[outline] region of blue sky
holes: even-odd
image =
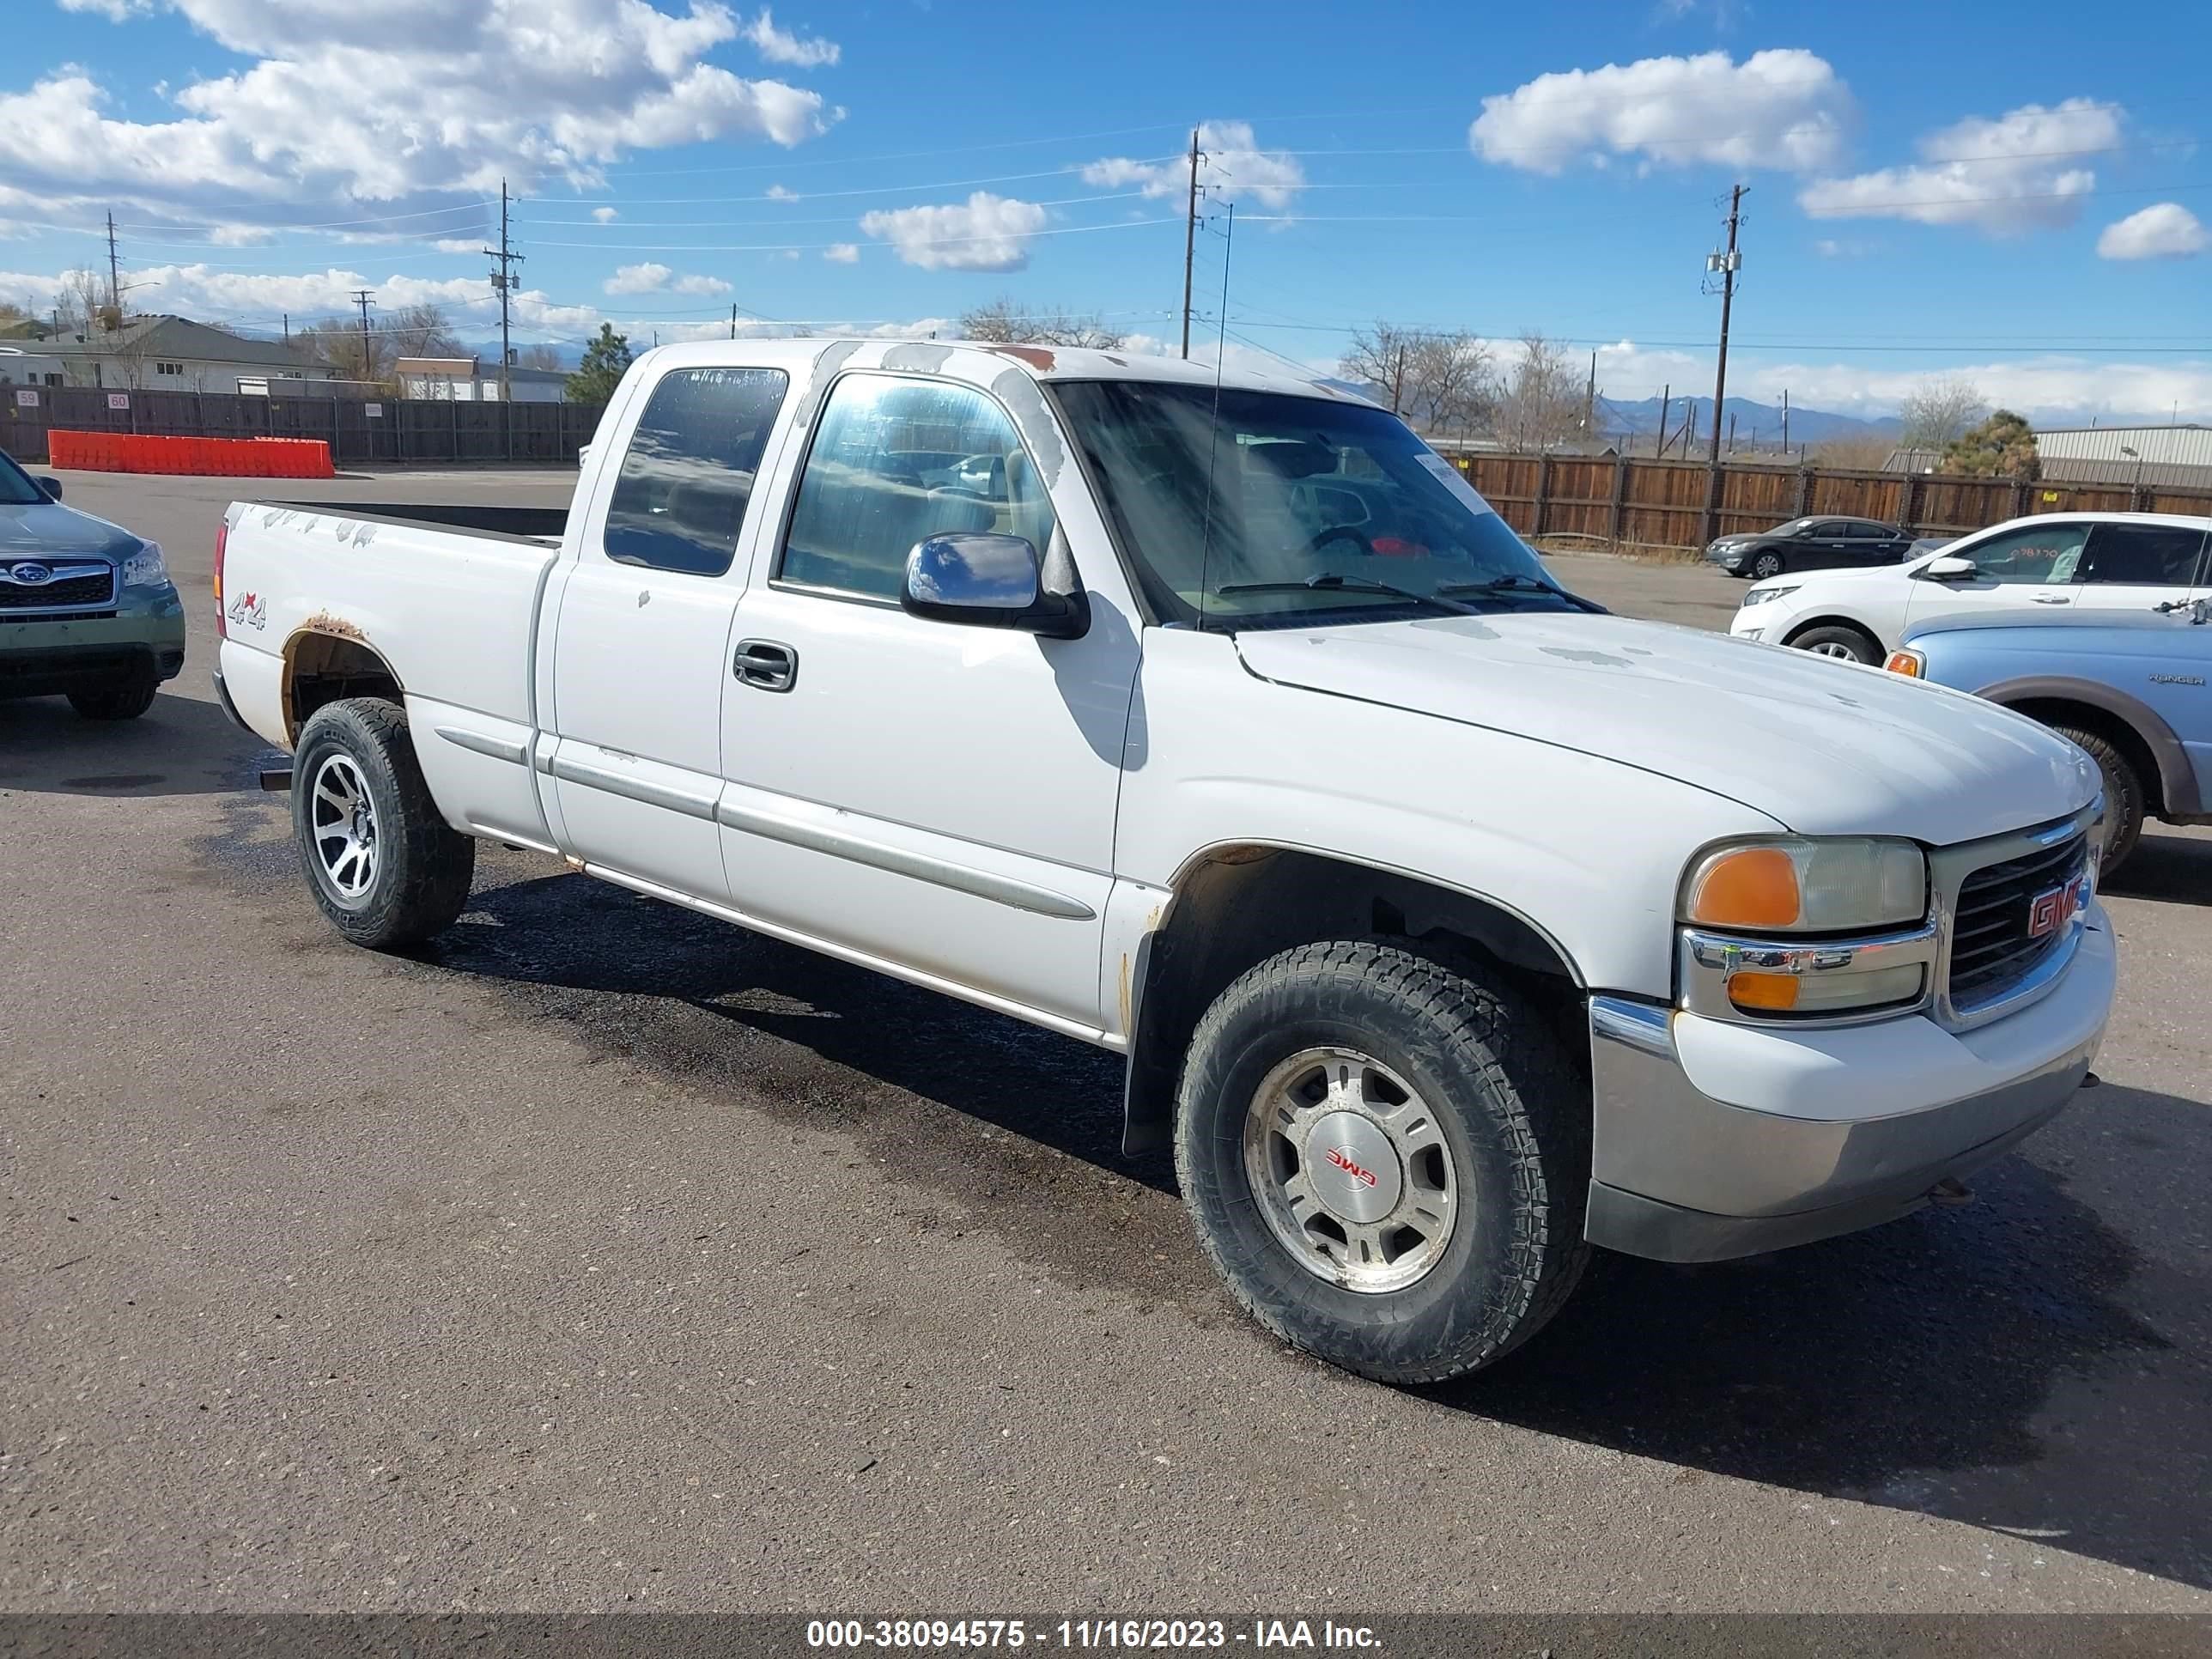
[[[1955,371],[2042,418],[2137,413],[2212,420],[2212,105],[2203,5],[2158,0],[2118,13],[2071,3],[1587,4],[1582,6],[1007,4],[922,0],[744,9],[656,0],[15,0],[0,86],[0,298],[44,309],[69,267],[106,264],[105,213],[114,211],[134,303],[265,330],[337,311],[351,288],[443,304],[472,339],[496,331],[483,257],[502,174],[519,191],[520,339],[574,344],[608,319],[643,343],[769,322],[856,329],[939,328],[994,295],[1091,312],[1171,349],[1179,324],[1184,165],[1175,158],[1203,122],[1206,223],[1197,241],[1201,338],[1218,338],[1224,253],[1229,350],[1326,368],[1364,322],[1467,328],[1504,343],[1530,329],[1598,353],[1601,386],[1616,398],[1710,389],[1718,301],[1700,290],[1730,183],[1748,183],[1730,391],[1856,413],[1885,413],[1920,375]]]

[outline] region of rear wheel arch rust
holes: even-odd
[[[358,626],[340,617],[322,614],[309,618],[286,640],[283,653],[282,710],[288,741],[295,745],[308,719],[324,704],[354,697],[372,696],[404,703],[404,685],[397,673]]]

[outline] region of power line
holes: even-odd
[[[1109,222],[1103,224],[1059,227],[1040,230],[907,239],[914,246],[942,246],[1007,240],[1024,241],[1036,238],[1136,228],[1178,222],[1173,216]],[[624,252],[805,252],[850,245],[843,241],[830,242],[734,245],[714,244],[622,244],[611,248],[605,243],[563,241],[537,239],[535,245],[544,247],[583,248]]]

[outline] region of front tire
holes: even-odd
[[[79,716],[101,721],[119,721],[139,718],[150,708],[157,692],[159,679],[149,667],[109,682],[67,693],[68,700]]]
[[[2106,830],[2100,868],[2100,877],[2109,877],[2128,859],[2138,842],[2146,817],[2147,790],[2142,777],[2126,756],[2101,734],[2081,728],[2061,726],[2053,729],[2087,752],[2098,765],[2106,799]]]
[[[1176,1121],[1176,1173],[1204,1248],[1242,1306],[1279,1338],[1349,1370],[1394,1384],[1436,1382],[1490,1364],[1534,1334],[1567,1299],[1589,1257],[1582,1231],[1589,1171],[1589,1091],[1535,1010],[1499,981],[1453,971],[1392,943],[1337,941],[1304,945],[1261,963],[1227,988],[1200,1020],[1184,1066]]]
[[[466,903],[473,872],[474,840],[453,830],[441,816],[419,768],[404,708],[386,700],[358,699],[327,703],[309,718],[295,750],[292,798],[295,832],[308,884],[319,908],[345,939],[370,949],[388,950],[419,944],[451,926]]]
[[[1786,567],[1783,556],[1771,550],[1764,550],[1756,555],[1750,565],[1750,575],[1754,580],[1766,580],[1782,574]]]
[[[1791,646],[1819,655],[1868,665],[1877,665],[1883,659],[1877,642],[1855,628],[1831,625],[1808,629],[1788,641]]]

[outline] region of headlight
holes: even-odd
[[[122,568],[122,582],[125,586],[147,586],[166,584],[169,580],[160,544],[149,540],[143,542],[140,550],[126,560]]]
[[[1681,920],[1697,926],[1760,933],[1840,933],[1875,929],[1920,921],[1926,913],[1928,881],[1926,854],[1913,842],[1887,839],[1790,837],[1725,848],[1707,854],[1691,867],[1682,888]]]
[[[1680,967],[1684,1007],[1717,1018],[1820,1018],[1895,1012],[1919,1003],[1928,992],[1938,934],[1926,916],[1928,883],[1926,854],[1912,842],[1867,838],[1816,839],[1790,837],[1718,848],[1693,863],[1683,884]]]
[[[1757,586],[1746,591],[1740,602],[1740,608],[1748,608],[1776,599],[1797,591],[1797,584],[1776,586]]]

